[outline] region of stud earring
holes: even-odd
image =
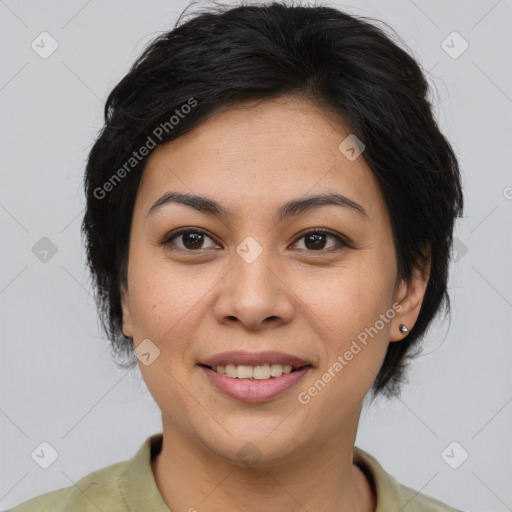
[[[399,329],[401,333],[408,333],[409,331],[409,330],[405,324],[400,324]]]

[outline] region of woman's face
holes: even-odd
[[[124,333],[133,337],[143,378],[162,412],[165,429],[225,459],[242,462],[247,456],[271,463],[325,447],[326,439],[335,443],[355,436],[362,400],[370,388],[383,361],[389,341],[401,340],[398,324],[414,325],[426,283],[416,286],[396,282],[396,260],[389,215],[375,177],[363,158],[341,144],[350,133],[307,101],[289,96],[276,100],[246,103],[214,116],[184,136],[155,149],[147,162],[134,209],[128,264],[128,289],[123,292]],[[174,201],[155,203],[167,192],[206,198],[195,207]],[[258,378],[246,381],[206,367],[233,364],[224,370],[227,374]],[[338,201],[309,201],[311,197],[338,194]],[[287,370],[286,363],[302,369],[274,377]],[[282,207],[291,202],[300,202],[295,206]]]

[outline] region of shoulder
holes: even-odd
[[[403,512],[463,512],[430,496],[421,493],[397,482],[399,495],[404,503]]]
[[[7,512],[62,512],[72,510],[78,512],[98,512],[98,510],[107,510],[111,512],[119,512],[127,510],[119,483],[120,476],[126,467],[129,461],[124,461],[102,468],[87,475],[73,485],[44,494],[29,500],[12,508]]]
[[[399,483],[393,476],[386,472],[379,462],[371,455],[357,447],[354,447],[354,463],[358,465],[365,474],[370,482],[376,495],[377,503],[375,512],[384,512],[401,510],[401,512],[461,512],[461,511],[434,498]]]
[[[158,433],[149,437],[143,442],[135,456],[130,459],[112,464],[88,474],[73,485],[41,495],[14,507],[8,512],[98,512],[98,510],[107,512],[127,512],[131,510],[150,510],[154,512],[169,512],[155,482],[151,467],[151,458],[162,449],[162,434]]]

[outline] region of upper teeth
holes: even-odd
[[[284,374],[290,373],[292,370],[292,365],[283,365],[276,363],[272,364],[265,364],[256,366],[244,365],[238,365],[230,364],[223,366],[212,367],[213,370],[220,374],[233,378],[246,379],[250,379],[252,378],[261,380],[273,377],[278,377]]]

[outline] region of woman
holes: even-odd
[[[446,511],[455,509],[400,484],[370,455],[354,445],[364,397],[397,396],[406,363],[437,313],[448,308],[447,277],[454,222],[462,212],[463,201],[457,159],[433,118],[426,81],[417,63],[376,26],[332,8],[274,4],[215,9],[196,16],[153,41],[110,95],[105,108],[105,126],[90,153],[85,178],[87,207],[83,223],[88,258],[106,331],[121,365],[139,364],[144,380],[162,412],[163,432],[147,439],[134,458],[88,474],[77,485],[49,493],[15,507],[13,511],[240,511]]]

